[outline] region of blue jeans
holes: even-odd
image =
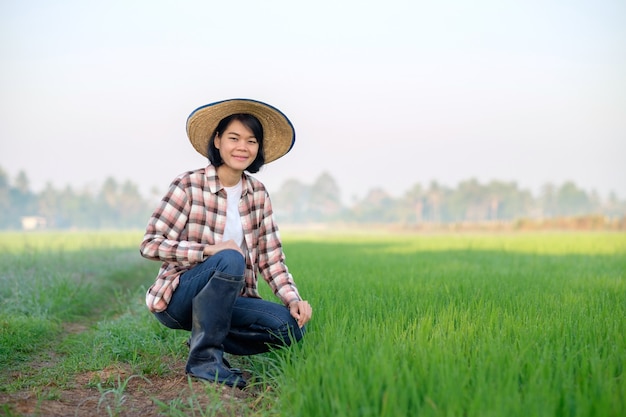
[[[304,328],[299,328],[296,321],[284,305],[256,298],[237,297],[232,310],[231,329],[223,343],[225,352],[238,355],[251,355],[266,352],[273,346],[286,346],[301,339],[304,333]],[[223,250],[187,271],[180,276],[179,283],[166,310],[153,314],[161,323],[170,328],[177,329],[191,330],[193,313],[192,300],[204,287],[218,270],[220,275],[243,276],[245,269],[245,261],[242,255],[236,250]]]

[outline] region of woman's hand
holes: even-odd
[[[291,316],[297,321],[299,327],[302,328],[310,319],[312,315],[312,309],[308,301],[303,300],[301,301],[295,301],[289,304],[289,308]]]

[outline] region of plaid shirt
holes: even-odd
[[[205,259],[203,252],[205,246],[221,243],[226,222],[227,204],[226,191],[220,183],[215,168],[210,165],[204,168],[182,174],[176,178],[150,219],[140,249],[141,255],[149,259],[163,261],[155,282],[147,291],[146,303],[151,312],[164,311],[178,285],[180,275]],[[249,175],[243,174],[242,193],[239,209],[248,252],[246,258],[245,284],[241,296],[260,298],[257,287],[257,273],[260,272],[273,291],[285,305],[301,299],[292,277],[287,268],[278,229],[274,222],[272,208],[268,193],[262,183]]]

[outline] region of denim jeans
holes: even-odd
[[[289,345],[294,341],[299,341],[304,333],[304,328],[299,328],[296,321],[284,305],[256,298],[237,297],[232,310],[231,329],[223,343],[225,352],[238,355],[252,355],[268,351],[273,346]],[[220,275],[243,276],[245,269],[245,260],[239,252],[234,250],[223,250],[187,271],[180,276],[179,283],[166,310],[153,314],[161,323],[170,328],[177,329],[191,330],[192,324],[192,300],[204,287],[218,270]]]

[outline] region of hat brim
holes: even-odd
[[[264,149],[265,163],[271,162],[283,156],[290,151],[295,142],[295,130],[291,122],[281,111],[270,105],[259,101],[248,99],[230,99],[212,103],[199,107],[189,115],[186,126],[187,134],[192,145],[203,156],[208,157],[208,144],[211,136],[222,119],[233,114],[245,113],[255,116],[260,122],[263,128],[264,138]]]

